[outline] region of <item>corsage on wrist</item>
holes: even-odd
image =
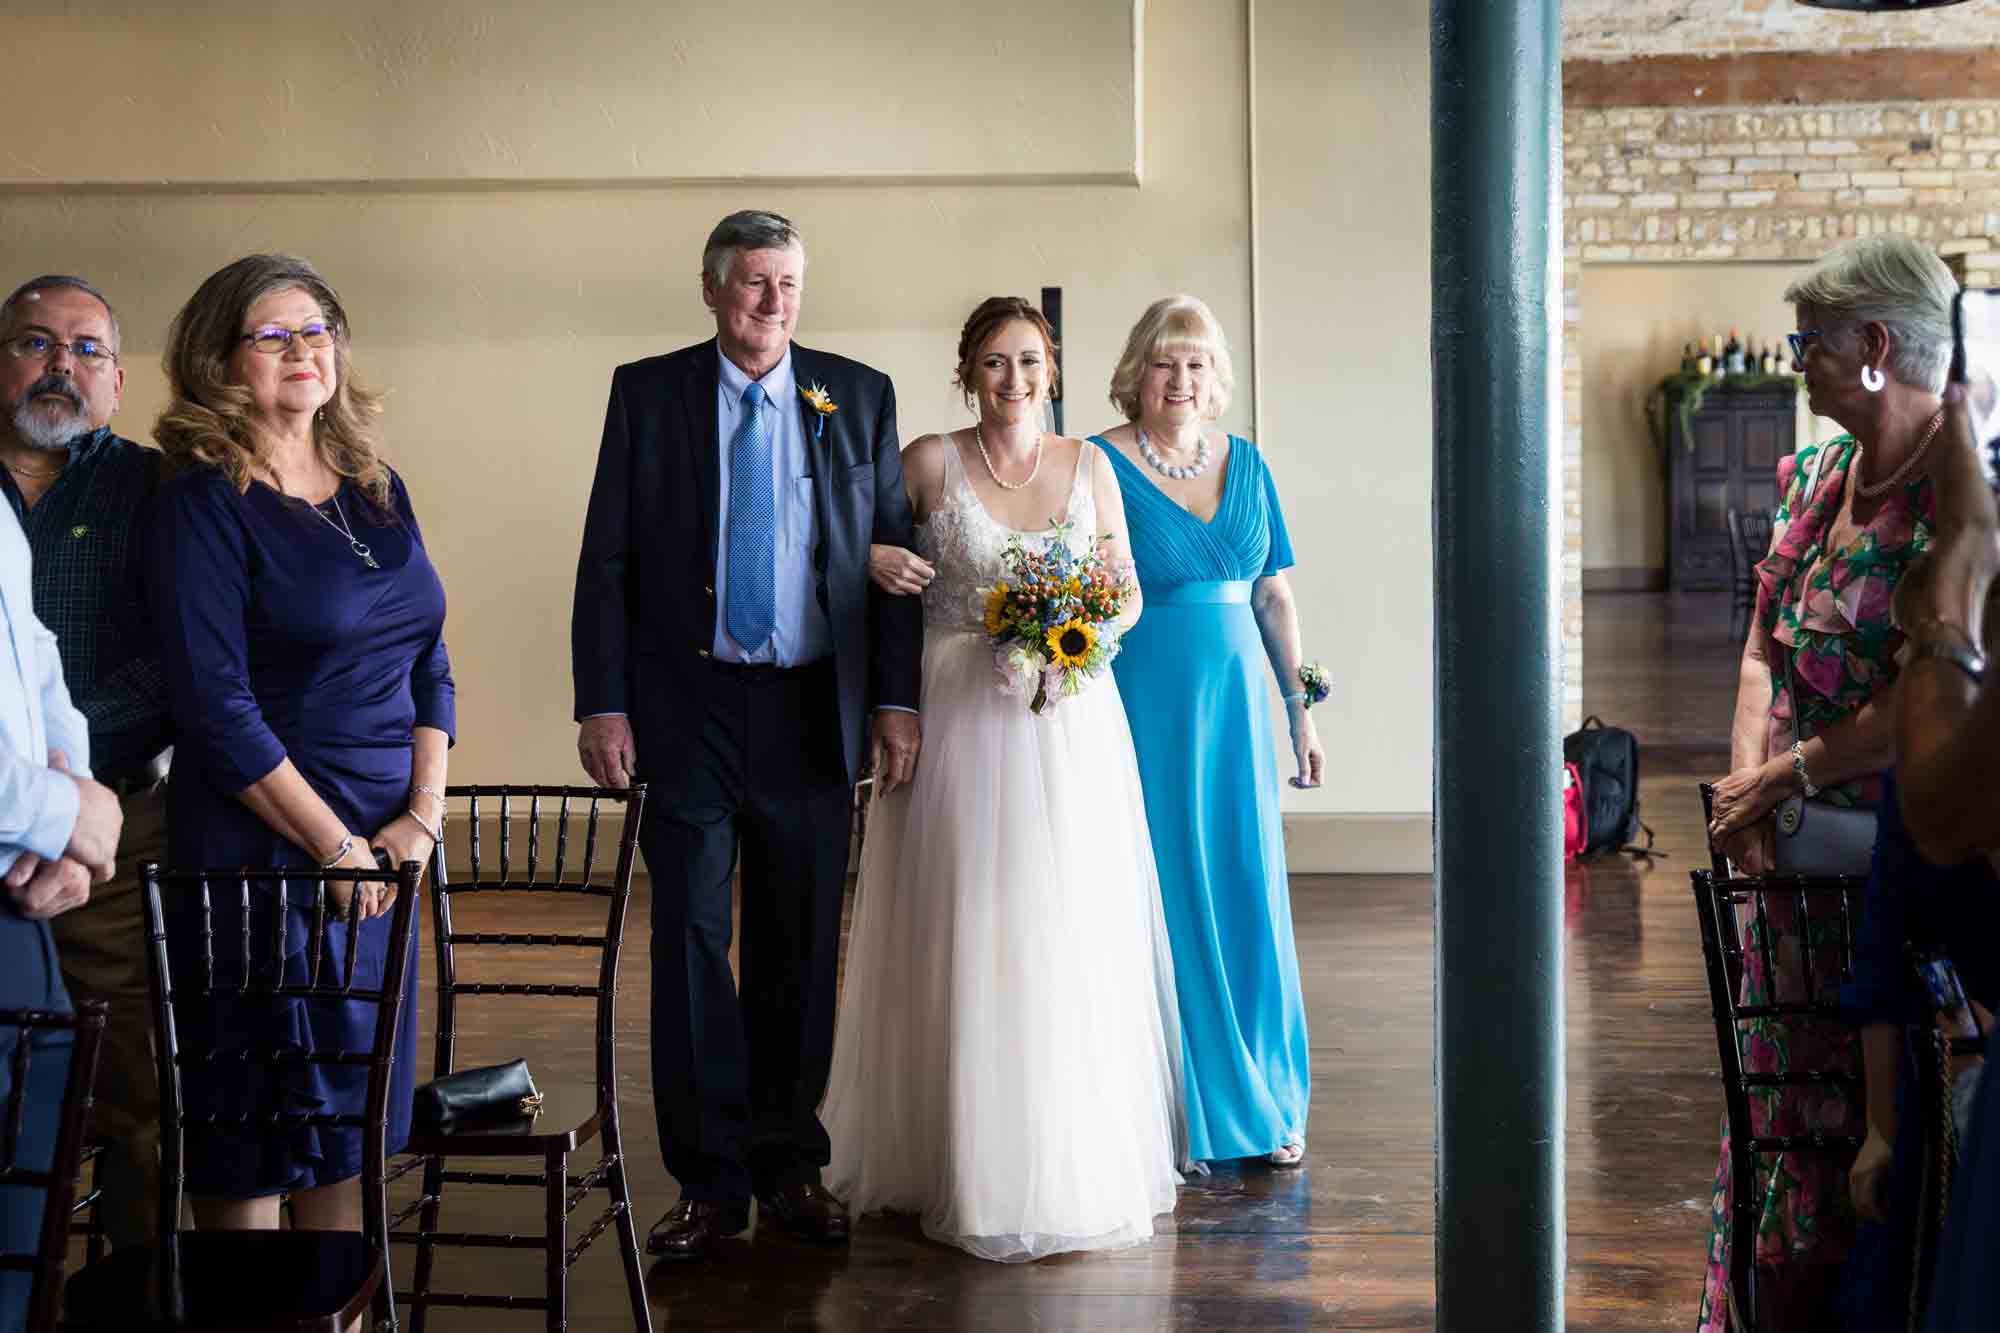
[[[1330,677],[1323,667],[1316,663],[1306,663],[1298,669],[1298,680],[1302,690],[1284,696],[1286,704],[1301,701],[1307,709],[1329,697],[1331,686]]]

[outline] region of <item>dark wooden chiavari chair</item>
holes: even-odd
[[[1866,882],[1864,877],[1728,876],[1711,871],[1694,871],[1692,878],[1718,1046],[1730,1139],[1729,1175],[1731,1184],[1729,1298],[1733,1326],[1742,1333],[1770,1326],[1776,1296],[1762,1289],[1755,1259],[1757,1230],[1769,1182],[1758,1166],[1789,1154],[1835,1158],[1845,1169],[1861,1146],[1863,1135],[1778,1125],[1790,1100],[1817,1097],[1845,1108],[1839,1116],[1813,1115],[1860,1127],[1862,1082],[1858,1046],[1839,1005],[1839,987],[1853,978],[1855,940]],[[1781,1071],[1752,1073],[1751,1042],[1779,1045],[1787,1052]],[[1769,990],[1754,1003],[1746,1000],[1742,980],[1754,958]],[[1824,1061],[1811,1060],[1804,1053],[1816,1047],[1829,1053]]]
[[[108,1009],[101,1001],[83,1003],[73,1015],[33,1010],[0,1010],[0,1030],[11,1030],[14,1040],[7,1062],[8,1085],[0,1129],[0,1186],[34,1188],[46,1191],[36,1250],[31,1253],[0,1252],[0,1272],[31,1274],[25,1325],[26,1333],[46,1333],[58,1327],[71,1222],[78,1190],[95,1074]],[[56,1131],[46,1164],[23,1163],[22,1154],[30,1082],[50,1055],[48,1045],[37,1040],[39,1033],[69,1033],[68,1060]]]
[[[461,997],[582,998],[595,1001],[595,1071],[587,1087],[570,1087],[536,1076],[544,1107],[536,1117],[417,1129],[395,1176],[422,1169],[422,1193],[392,1220],[391,1240],[417,1246],[412,1289],[397,1296],[410,1307],[412,1330],[422,1333],[431,1306],[543,1310],[550,1331],[567,1325],[568,1271],[607,1228],[615,1226],[636,1330],[651,1330],[622,1140],[614,1040],[619,966],[645,790],[641,783],[628,789],[515,786],[453,786],[446,793],[452,824],[467,824],[465,875],[452,876],[443,846],[432,860],[432,894],[437,986],[436,1077],[452,1073],[457,1056]],[[453,900],[476,893],[604,902],[602,930],[575,934],[463,930],[453,923]],[[431,1290],[435,1252],[440,1247],[541,1249],[546,1290],[542,1297]],[[447,1184],[535,1188],[544,1192],[541,1236],[439,1230],[444,1189]],[[585,982],[461,980],[469,955],[491,968],[520,968],[519,956],[498,950],[535,950],[537,954],[597,956]],[[538,1171],[480,1171],[448,1166],[451,1158],[521,1158],[539,1161]],[[610,1201],[571,1245],[569,1217],[600,1188]],[[603,1148],[596,1163],[578,1174],[569,1170],[570,1155],[600,1138]],[[612,808],[624,815],[614,838],[602,824]],[[516,818],[526,818],[525,835],[515,833]],[[416,1230],[395,1230],[416,1218]],[[553,819],[553,837],[542,827]]]
[[[286,869],[168,871],[149,863],[142,871],[162,1115],[162,1192],[157,1246],[115,1251],[71,1278],[63,1326],[67,1329],[184,1329],[342,1333],[372,1307],[376,1329],[396,1329],[387,1247],[386,1138],[390,1079],[410,957],[422,867],[412,861],[393,871]],[[362,1131],[361,1232],[181,1230],[188,1135],[239,1139],[303,1128]],[[190,1106],[182,1082],[187,1069],[261,1071],[275,1091],[280,1071],[303,1066],[366,1070],[366,1101],[362,1114],[286,1109],[232,1111]],[[301,1050],[296,1044],[245,1045],[218,1034],[202,1016],[217,998],[241,1010],[263,1005],[285,1012],[296,1003],[365,1003],[375,1007],[373,1038],[368,1050]],[[328,928],[341,925],[350,941],[359,924],[360,894],[342,912],[329,894],[335,885],[382,884],[396,888],[381,976],[373,984],[357,979],[356,951],[343,947],[336,966]],[[296,954],[288,947],[288,925],[303,926],[307,940]],[[181,965],[169,960],[169,918]]]

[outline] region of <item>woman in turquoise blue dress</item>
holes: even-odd
[[[1291,1168],[1302,1162],[1310,1092],[1309,1054],[1283,847],[1277,755],[1266,670],[1274,670],[1286,701],[1297,787],[1319,786],[1325,760],[1307,710],[1296,614],[1284,571],[1294,561],[1274,482],[1255,444],[1213,427],[1228,401],[1231,379],[1227,345],[1212,312],[1196,298],[1178,295],[1153,304],[1133,329],[1112,380],[1111,397],[1128,422],[1093,438],[1112,460],[1125,501],[1145,612],[1125,637],[1114,667],[1136,748],[1179,991],[1190,1157],[1200,1161],[1257,1157]]]

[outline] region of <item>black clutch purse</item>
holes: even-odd
[[[415,1089],[413,1117],[417,1126],[434,1129],[465,1121],[500,1121],[532,1117],[539,1113],[543,1098],[535,1088],[525,1060],[517,1059],[505,1064],[464,1070],[436,1079]]]

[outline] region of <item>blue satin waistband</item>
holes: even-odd
[[[1247,580],[1187,583],[1145,592],[1144,603],[1147,607],[1205,604],[1247,604],[1251,598],[1252,582]]]

